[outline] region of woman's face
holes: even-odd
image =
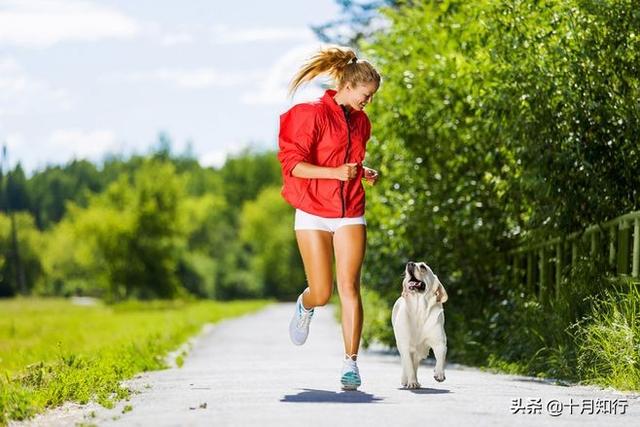
[[[346,83],[344,90],[347,103],[352,109],[360,111],[364,109],[366,105],[372,101],[374,95],[378,88],[377,82],[368,82],[366,83],[358,83],[355,87],[350,83]]]

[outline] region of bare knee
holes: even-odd
[[[360,291],[359,284],[355,282],[343,282],[339,284],[339,292],[341,300],[351,300],[356,301],[360,300]]]
[[[331,288],[327,291],[328,290],[316,291],[312,291],[310,287],[309,293],[313,306],[322,306],[326,305],[329,301],[331,297]]]
[[[324,296],[317,300],[318,301],[317,306],[322,306],[326,305],[329,301],[331,296],[330,297],[330,293],[328,296]]]

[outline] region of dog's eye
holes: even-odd
[[[425,265],[424,264],[420,264],[420,269],[424,271],[425,271],[427,270]]]

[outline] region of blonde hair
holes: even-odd
[[[348,82],[354,86],[360,83],[365,83],[374,82],[379,86],[381,78],[380,75],[368,61],[358,59],[355,52],[351,49],[347,47],[335,46],[331,46],[322,49],[313,56],[301,67],[292,80],[289,86],[289,96],[292,96],[302,83],[308,82],[322,74],[328,74],[335,82],[338,89],[343,88]]]

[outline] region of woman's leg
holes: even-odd
[[[359,347],[363,321],[363,312],[360,294],[360,277],[361,267],[364,259],[366,243],[366,227],[362,225],[347,225],[338,228],[333,236],[333,240],[336,262],[337,285],[342,307],[342,328],[346,355],[357,355]],[[355,356],[351,359],[356,360]]]
[[[332,251],[332,233],[327,231],[317,230],[296,230],[296,238],[303,262],[308,284],[308,288],[303,293],[303,306],[307,309],[325,305],[329,300],[331,296],[333,284]]]

